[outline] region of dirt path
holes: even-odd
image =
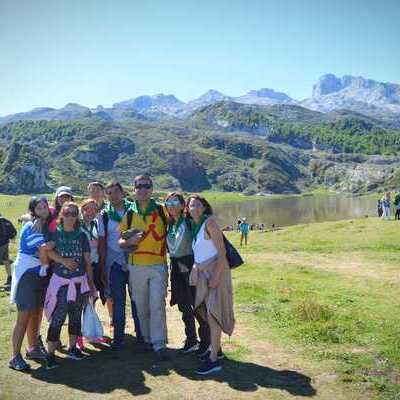
[[[177,350],[182,345],[183,335],[183,325],[176,307],[172,308],[168,307],[167,312],[169,335],[169,345],[173,359],[165,363],[156,363],[152,354],[139,354],[134,343],[128,343],[124,350],[116,353],[109,350],[99,350],[89,346],[88,351],[92,355],[79,363],[62,359],[60,368],[48,372],[32,361],[33,370],[30,375],[21,375],[5,367],[6,359],[2,357],[0,392],[6,399],[17,399],[36,398],[72,400],[89,399],[131,399],[133,395],[153,399],[255,399],[284,399],[305,398],[345,400],[354,399],[366,399],[365,394],[356,394],[343,384],[335,373],[328,366],[300,358],[295,348],[279,348],[268,341],[257,339],[256,324],[251,314],[237,312],[237,326],[232,339],[224,337],[224,349],[230,356],[224,362],[224,367],[222,372],[212,377],[199,378],[192,374],[198,363],[194,355],[180,355]],[[131,322],[128,322],[127,333],[132,332]],[[103,311],[101,315],[102,320],[107,320]]]
[[[365,255],[360,253],[342,254],[327,255],[304,253],[299,252],[293,253],[268,253],[267,252],[260,254],[246,254],[246,262],[257,263],[267,262],[276,263],[282,263],[298,265],[300,264],[305,266],[323,270],[344,273],[348,276],[372,278],[386,281],[389,283],[400,283],[400,278],[397,265],[384,264],[378,265],[376,261],[367,259]]]

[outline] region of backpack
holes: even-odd
[[[1,236],[5,242],[15,238],[17,234],[17,232],[13,224],[8,220],[6,218],[0,217],[0,226]]]

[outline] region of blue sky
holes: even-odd
[[[212,88],[233,96],[241,95],[253,89],[268,87],[284,92],[295,98],[300,99],[310,96],[313,85],[323,73],[359,75],[378,80],[400,83],[400,0],[394,0],[203,0],[161,1],[149,0],[67,0],[0,0],[0,115],[24,111],[40,106],[62,107],[70,101],[93,107],[99,104],[108,106],[115,102],[145,94],[172,93],[185,102],[192,99]]]

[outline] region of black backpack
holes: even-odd
[[[14,226],[10,221],[3,217],[0,217],[0,237],[1,237],[0,241],[8,241],[15,238],[17,234],[17,232]]]

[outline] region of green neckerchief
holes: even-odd
[[[122,222],[122,217],[120,216],[118,212],[111,203],[107,203],[105,207],[105,211],[108,215],[110,219],[118,223]],[[128,210],[132,207],[132,203],[125,199],[123,199],[123,202],[124,216]]]
[[[136,199],[132,205],[132,209],[133,211],[141,216],[142,216],[144,222],[146,222],[146,216],[150,215],[153,212],[157,210],[157,205],[156,201],[152,198],[151,198],[145,211],[141,210],[140,206],[138,201]]]
[[[79,238],[81,232],[80,227],[80,226],[72,231],[65,231],[63,226],[60,224],[58,224],[57,227],[57,232],[62,235],[66,235],[67,236],[73,240],[78,239],[78,236]]]
[[[191,222],[191,228],[193,240],[195,241],[197,240],[197,236],[201,228],[201,227],[205,221],[209,216],[208,214],[203,214],[200,219],[199,221],[200,222],[196,224],[193,219]]]
[[[170,222],[168,226],[168,236],[174,239],[175,239],[177,232],[180,226],[184,221],[185,220],[183,216],[182,214],[176,223],[174,219],[173,221],[175,222]]]

